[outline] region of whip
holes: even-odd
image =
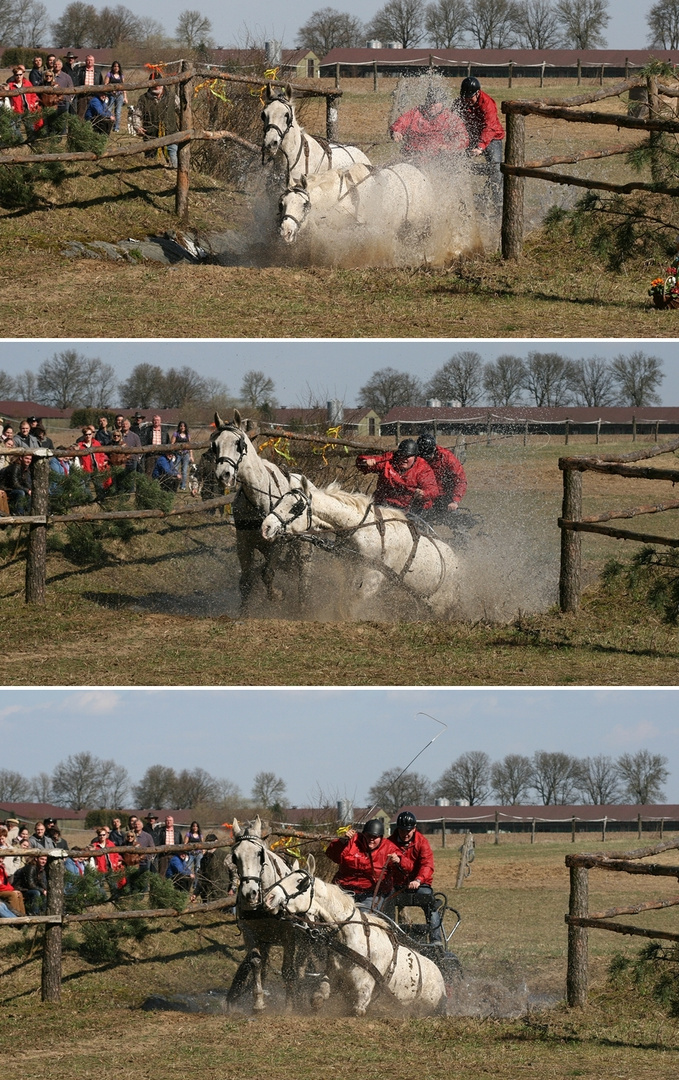
[[[441,726],[441,730],[431,739],[426,743],[388,786],[384,793],[389,792],[414,763],[425,751],[430,746],[447,730],[448,725],[438,719],[430,714],[419,710],[415,715],[416,720],[420,716],[425,716],[432,720]],[[356,824],[361,824],[365,819],[369,819],[373,811],[378,807],[377,802],[366,811]]]

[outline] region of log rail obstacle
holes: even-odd
[[[642,860],[679,848],[679,840],[675,839],[660,844],[621,853],[567,855],[564,862],[570,871],[569,913],[565,916],[568,932],[567,1000],[570,1007],[584,1007],[587,1001],[588,981],[588,930],[592,928],[620,934],[669,941],[675,943],[679,942],[679,933],[642,927],[629,923],[612,922],[619,916],[634,916],[648,911],[668,909],[679,905],[679,896],[622,906],[597,912],[589,912],[589,871],[593,869],[605,871],[659,877],[679,877],[679,866]]]
[[[627,154],[636,147],[632,144],[616,145],[600,151],[585,150],[539,160],[525,161],[525,117],[533,116],[579,124],[612,126],[647,133],[652,149],[662,132],[679,134],[679,119],[669,119],[660,98],[679,98],[679,87],[660,85],[657,75],[627,79],[611,87],[559,100],[506,100],[502,102],[502,110],[506,117],[505,159],[501,167],[504,179],[503,207],[501,241],[503,259],[516,260],[521,256],[524,228],[524,190],[526,177],[563,185],[569,185],[623,194],[644,191],[679,196],[679,187],[661,183],[661,171],[653,159],[650,167],[654,183],[636,182],[620,184],[549,171],[552,166]],[[646,85],[649,118],[599,111],[580,111],[578,106],[595,103]]]
[[[558,464],[563,473],[563,492],[562,515],[557,521],[561,532],[561,560],[559,589],[560,607],[563,612],[573,612],[579,607],[581,592],[581,533],[586,532],[645,543],[679,548],[679,539],[623,529],[605,523],[618,519],[630,519],[642,515],[655,514],[679,509],[679,500],[673,500],[586,516],[582,514],[583,473],[589,471],[601,474],[679,483],[679,469],[633,464],[679,450],[679,439],[625,455],[609,455],[560,458]]]

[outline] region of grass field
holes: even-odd
[[[0,942],[0,1002],[6,1022],[0,1033],[2,1052],[22,1080],[108,1074],[123,1078],[199,1075],[210,1080],[233,1080],[247,1074],[265,1080],[312,1080],[332,1069],[341,1077],[374,1078],[388,1074],[399,1080],[415,1075],[431,1080],[492,1075],[507,1080],[526,1075],[556,1080],[577,1075],[592,1080],[672,1080],[676,1075],[677,1025],[652,998],[608,985],[606,970],[614,951],[633,956],[639,945],[616,935],[590,932],[591,992],[587,1010],[567,1010],[561,1000],[564,993],[568,878],[563,856],[573,850],[596,850],[597,844],[579,837],[576,847],[553,835],[531,846],[521,837],[502,837],[499,847],[480,835],[472,874],[461,891],[450,890],[457,865],[457,850],[435,848],[438,887],[447,889],[463,920],[454,941],[464,969],[463,985],[452,1006],[469,1015],[419,1021],[402,1018],[350,1018],[269,1013],[259,1018],[141,1010],[147,998],[225,989],[243,952],[229,917],[199,916],[155,922],[144,940],[125,942],[123,960],[106,964],[87,963],[73,951],[65,952],[62,1006],[44,1006],[39,1002],[40,952],[15,951],[22,932],[4,928]],[[657,882],[647,888],[621,874],[602,875],[599,884],[592,873],[592,904],[616,905],[672,892]],[[620,836],[607,848],[637,846],[634,837]],[[662,926],[677,928],[673,911],[664,914]],[[542,1006],[525,1007],[529,993],[542,998]],[[657,925],[648,914],[640,925]]]
[[[389,598],[382,607],[351,606],[356,598],[343,596],[346,564],[322,552],[313,552],[313,600],[305,612],[296,611],[289,582],[285,601],[272,607],[256,594],[250,619],[239,617],[237,593],[238,570],[232,526],[218,518],[200,515],[151,524],[129,542],[108,541],[106,562],[78,567],[56,552],[48,557],[47,606],[43,609],[26,608],[23,599],[24,559],[16,549],[16,529],[5,548],[1,594],[5,616],[0,629],[0,679],[6,684],[338,684],[465,685],[488,684],[676,684],[679,632],[619,586],[603,587],[598,576],[610,556],[628,557],[637,547],[598,537],[583,538],[584,598],[579,613],[565,616],[553,608],[557,597],[561,476],[556,463],[564,448],[555,440],[540,440],[525,449],[520,441],[469,445],[466,466],[471,486],[465,503],[484,520],[461,556],[466,612],[454,622],[415,621],[409,598]],[[585,476],[585,513],[632,506],[668,497],[665,485],[591,475]],[[653,531],[676,534],[676,511],[653,517]],[[603,444],[602,451],[630,450],[629,442]],[[569,452],[592,452],[591,442],[571,444]],[[350,490],[351,476],[342,479]]]
[[[504,264],[491,242],[485,253],[468,256],[446,269],[332,269],[274,266],[175,265],[95,262],[85,258],[65,259],[61,254],[70,240],[115,242],[175,230],[173,174],[142,159],[131,158],[69,167],[68,179],[59,187],[44,186],[39,203],[31,209],[1,210],[0,267],[4,272],[0,295],[7,312],[2,330],[7,336],[196,337],[210,336],[285,337],[529,337],[549,335],[556,337],[663,337],[675,335],[674,315],[651,308],[647,286],[662,267],[639,258],[613,273],[578,240],[548,237],[538,225],[545,210],[563,195],[563,189],[534,182],[527,189],[528,216],[534,226],[519,264]],[[393,156],[394,148],[387,136],[392,87],[389,83],[373,94],[366,80],[350,80],[341,107],[341,136],[366,146],[377,161]],[[247,181],[233,184],[196,173],[192,179],[190,226],[200,232],[235,230],[247,235],[253,226]],[[566,152],[585,143],[595,149],[626,138],[603,129],[528,120],[528,153],[537,157]],[[579,166],[581,174],[628,180],[633,174],[620,157]],[[320,107],[311,106],[303,116],[310,131],[323,129]],[[513,97],[539,96],[535,86],[516,86],[511,92]],[[573,85],[546,87],[543,97],[575,92]],[[21,275],[14,273],[17,242],[23,254]],[[510,91],[490,87],[498,101]],[[619,108],[617,103],[603,102],[602,109]]]

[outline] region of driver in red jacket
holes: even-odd
[[[352,895],[357,905],[367,910],[371,908],[376,888],[379,899],[375,906],[381,906],[381,902],[392,890],[392,867],[399,858],[399,850],[390,838],[384,836],[384,822],[377,817],[366,822],[360,834],[351,828],[341,837],[331,842],[326,851],[327,857],[340,866],[334,877],[333,882]]]
[[[428,913],[428,922],[431,941],[440,944],[445,944],[439,911],[433,907],[433,889],[434,859],[432,850],[428,841],[416,828],[417,823],[415,815],[409,811],[402,811],[397,817],[396,828],[390,839],[399,852],[398,864],[393,871],[393,881],[396,892],[387,910],[392,909],[396,906],[422,906]]]
[[[469,137],[469,146],[468,153],[473,157],[485,157],[485,167],[493,200],[497,206],[502,207],[502,178],[500,168],[502,157],[502,141],[505,135],[494,100],[482,90],[479,80],[472,75],[462,80],[460,88],[460,97],[456,104],[457,109],[466,127]]]
[[[364,473],[378,473],[378,479],[374,500],[375,504],[396,507],[407,511],[411,509],[416,513],[431,507],[435,498],[439,495],[439,488],[434,473],[430,467],[419,455],[417,443],[414,439],[406,439],[401,441],[396,450],[379,456],[359,455],[356,460],[357,469]]]
[[[466,492],[467,482],[463,466],[453,452],[447,448],[438,445],[433,434],[426,432],[418,437],[417,444],[419,453],[433,471],[439,487],[439,493],[433,504],[432,510],[438,514],[456,511],[462,498]]]
[[[469,137],[464,123],[458,113],[447,107],[442,92],[433,87],[429,87],[423,104],[417,106],[398,117],[389,129],[391,138],[395,141],[402,143],[403,155],[409,157],[436,157],[447,152],[463,152],[469,146]]]

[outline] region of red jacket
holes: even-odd
[[[94,857],[95,866],[97,870],[103,873],[120,869],[123,865],[121,855],[115,852],[111,854],[104,854]],[[116,846],[112,841],[106,840],[103,845],[98,842],[91,843],[91,847],[101,849],[108,847],[112,848]]]
[[[408,884],[415,879],[419,879],[421,885],[432,885],[434,870],[434,859],[431,847],[427,839],[416,830],[411,840],[407,845],[399,839],[397,833],[390,839],[400,853],[400,863],[396,865],[394,873],[394,883],[397,889],[407,888]]]
[[[448,503],[461,500],[467,489],[466,475],[460,462],[450,449],[437,446],[434,456],[427,461],[436,478],[439,489],[439,495],[444,496]]]
[[[363,833],[357,833],[350,839],[343,837],[331,842],[326,851],[328,858],[340,865],[333,879],[334,883],[350,891],[361,892],[373,891],[390,854],[399,851],[390,838],[385,837],[377,848],[371,851],[367,847]],[[388,894],[392,887],[392,871],[390,866],[382,880],[379,890],[380,894]]]
[[[40,102],[37,94],[33,93],[26,93],[21,95],[14,95],[9,99],[13,110],[19,113],[30,112],[37,112],[40,108]],[[33,90],[33,84],[25,76],[20,79],[12,77],[7,81],[7,86],[11,89],[19,89],[25,87]]]
[[[367,455],[359,455],[356,460],[357,469],[364,473],[377,473],[379,477],[375,493],[375,503],[379,505],[388,505],[407,510],[412,506],[414,510],[429,509],[439,493],[439,487],[432,469],[422,458],[417,457],[411,469],[404,473],[393,463],[394,452],[389,452],[381,456]],[[417,488],[424,492],[424,497],[415,494]]]
[[[4,864],[4,860],[0,860],[0,892],[11,892],[15,891],[13,885],[9,881]]]
[[[82,470],[92,473],[96,471],[103,472],[110,468],[109,460],[106,454],[102,453],[97,453],[93,455],[89,454],[83,455],[80,459]],[[112,478],[108,477],[103,483],[103,487],[109,487],[112,483]],[[84,441],[80,440],[77,444],[78,448],[89,449]],[[90,448],[102,446],[97,440],[92,439]]]
[[[390,128],[390,135],[399,134],[403,136],[404,153],[426,153],[435,154],[445,151],[454,151],[461,152],[469,146],[469,137],[464,123],[458,114],[445,107],[438,115],[428,117],[419,106],[399,117]]]
[[[503,140],[505,133],[499,118],[497,108],[493,99],[484,92],[480,91],[478,100],[472,104],[468,100],[460,99],[459,111],[468,131],[470,147],[484,150],[493,139]]]

